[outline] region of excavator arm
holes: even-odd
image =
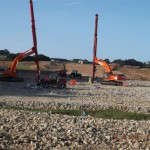
[[[0,75],[1,79],[0,77],[1,80],[5,80],[8,81],[6,80],[12,81],[10,80],[20,81],[21,80],[22,82],[22,78],[17,77],[17,71],[16,70],[18,62],[31,55],[35,53],[34,47],[28,50],[23,53],[21,53],[14,59],[9,68],[0,72]]]
[[[111,68],[110,67],[104,60],[100,59],[98,60],[96,56],[94,60],[95,63],[100,65],[105,68],[105,69],[107,73],[113,74]]]
[[[23,81],[23,79],[18,77],[16,72],[17,63],[28,56],[32,55],[34,52],[35,56],[35,62],[37,66],[37,83],[41,82],[40,81],[40,76],[39,63],[38,59],[37,44],[36,32],[35,25],[34,12],[33,8],[33,4],[32,0],[29,0],[30,4],[30,12],[31,16],[32,28],[33,44],[33,47],[32,48],[28,50],[23,53],[20,53],[13,61],[8,69],[0,70],[0,80],[3,81]]]
[[[31,55],[34,53],[35,53],[34,48],[34,47],[31,49],[30,49],[23,53],[20,53],[13,61],[10,66],[10,70],[12,73],[16,73],[16,69],[18,62]]]
[[[114,74],[113,73],[110,67],[104,60],[100,59],[98,60],[96,56],[94,59],[94,63],[97,64],[101,65],[104,69],[105,67],[105,72],[106,70],[105,75],[105,76],[102,81],[101,83],[103,84],[112,85],[123,85],[123,82],[121,82],[126,80],[126,79],[125,75],[121,74],[116,75]]]

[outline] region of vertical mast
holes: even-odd
[[[32,0],[30,0],[30,12],[31,16],[32,28],[33,44],[33,48],[32,49],[35,53],[35,62],[37,66],[37,75],[36,73],[37,77],[37,83],[39,83],[40,79],[40,71],[38,58],[37,43],[36,33],[35,24],[34,13],[33,4]]]
[[[96,65],[94,61],[95,57],[96,57],[97,49],[97,36],[98,22],[98,14],[96,14],[95,17],[95,28],[94,37],[94,41],[93,54],[93,66],[92,79],[92,83],[93,83],[95,79]]]

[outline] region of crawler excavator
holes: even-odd
[[[113,73],[110,66],[103,60],[101,59],[98,60],[97,57],[95,57],[94,62],[95,63],[100,65],[105,68],[105,71],[103,81],[102,79],[101,84],[110,85],[123,85],[123,81],[127,80],[126,79],[126,76],[123,74],[113,74]]]
[[[110,85],[123,85],[123,81],[126,81],[126,76],[123,74],[114,74],[111,69],[111,68],[104,60],[100,59],[98,60],[96,55],[97,49],[97,36],[98,20],[98,14],[96,14],[95,19],[95,26],[94,41],[93,56],[93,71],[92,76],[93,74],[92,81],[93,82],[94,82],[96,69],[96,64],[98,64],[102,66],[104,69],[105,67],[105,71],[104,76],[101,82],[101,84]]]
[[[3,81],[7,81],[18,82],[23,81],[23,78],[18,76],[17,70],[17,66],[18,62],[27,57],[30,55],[35,53],[35,51],[34,46],[32,49],[25,51],[27,52],[21,53],[13,60],[13,61],[10,66],[11,67],[5,68],[0,70],[0,80]]]
[[[23,78],[18,76],[17,71],[17,66],[18,62],[29,56],[33,54],[35,54],[35,62],[37,66],[37,71],[36,76],[37,84],[40,84],[40,78],[39,63],[38,59],[37,44],[36,34],[35,25],[34,15],[33,4],[32,0],[28,1],[30,2],[30,10],[32,26],[32,30],[33,42],[33,46],[32,48],[28,50],[23,53],[20,53],[12,62],[10,66],[10,67],[4,69],[0,69],[0,81],[7,81],[18,82],[23,81]]]

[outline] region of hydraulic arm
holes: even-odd
[[[126,80],[126,76],[123,74],[113,74],[113,73],[110,66],[103,60],[101,59],[98,60],[96,56],[94,60],[95,63],[101,65],[104,69],[105,67],[105,72],[103,80],[102,79],[101,84],[112,85],[123,85],[123,82],[121,82]]]
[[[40,81],[40,74],[39,63],[38,59],[37,42],[36,33],[35,26],[34,13],[32,0],[30,0],[30,12],[31,16],[32,28],[33,44],[33,47],[29,50],[28,50],[23,53],[21,53],[14,59],[9,68],[2,70],[0,70],[0,80],[3,81],[15,81],[15,82],[19,81],[23,81],[23,78],[19,77],[18,78],[17,71],[17,66],[18,62],[27,57],[33,54],[35,54],[35,62],[37,66],[37,72],[36,76],[37,80],[37,85]]]
[[[103,80],[101,82],[102,84],[113,85],[121,85],[124,83],[121,81],[125,81],[126,80],[126,76],[122,74],[113,74],[113,73],[110,66],[103,60],[101,59],[98,60],[96,55],[97,51],[97,37],[98,21],[98,14],[96,14],[95,17],[95,26],[94,41],[93,56],[93,67],[92,78],[92,82],[94,81],[95,77],[96,68],[96,64],[98,64],[102,66],[104,69],[105,67],[105,72]]]

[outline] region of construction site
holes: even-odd
[[[92,61],[92,64],[84,64],[65,62],[66,63],[47,61],[38,61],[38,55],[36,33],[33,2],[30,0],[31,27],[33,40],[33,47],[25,52],[19,54],[14,60],[9,62],[9,68],[3,68],[6,62],[4,61],[0,61],[0,149],[5,150],[88,150],[92,149],[99,150],[130,150],[137,149],[150,150],[150,68],[145,68],[130,66],[129,65],[119,66],[114,63],[109,64],[97,56],[97,45],[98,41],[97,37],[98,33],[98,14],[95,15],[94,40]],[[35,61],[27,62],[22,60],[31,55],[35,55]],[[18,67],[19,65],[24,67],[24,69]],[[113,70],[117,65],[117,69]]]

